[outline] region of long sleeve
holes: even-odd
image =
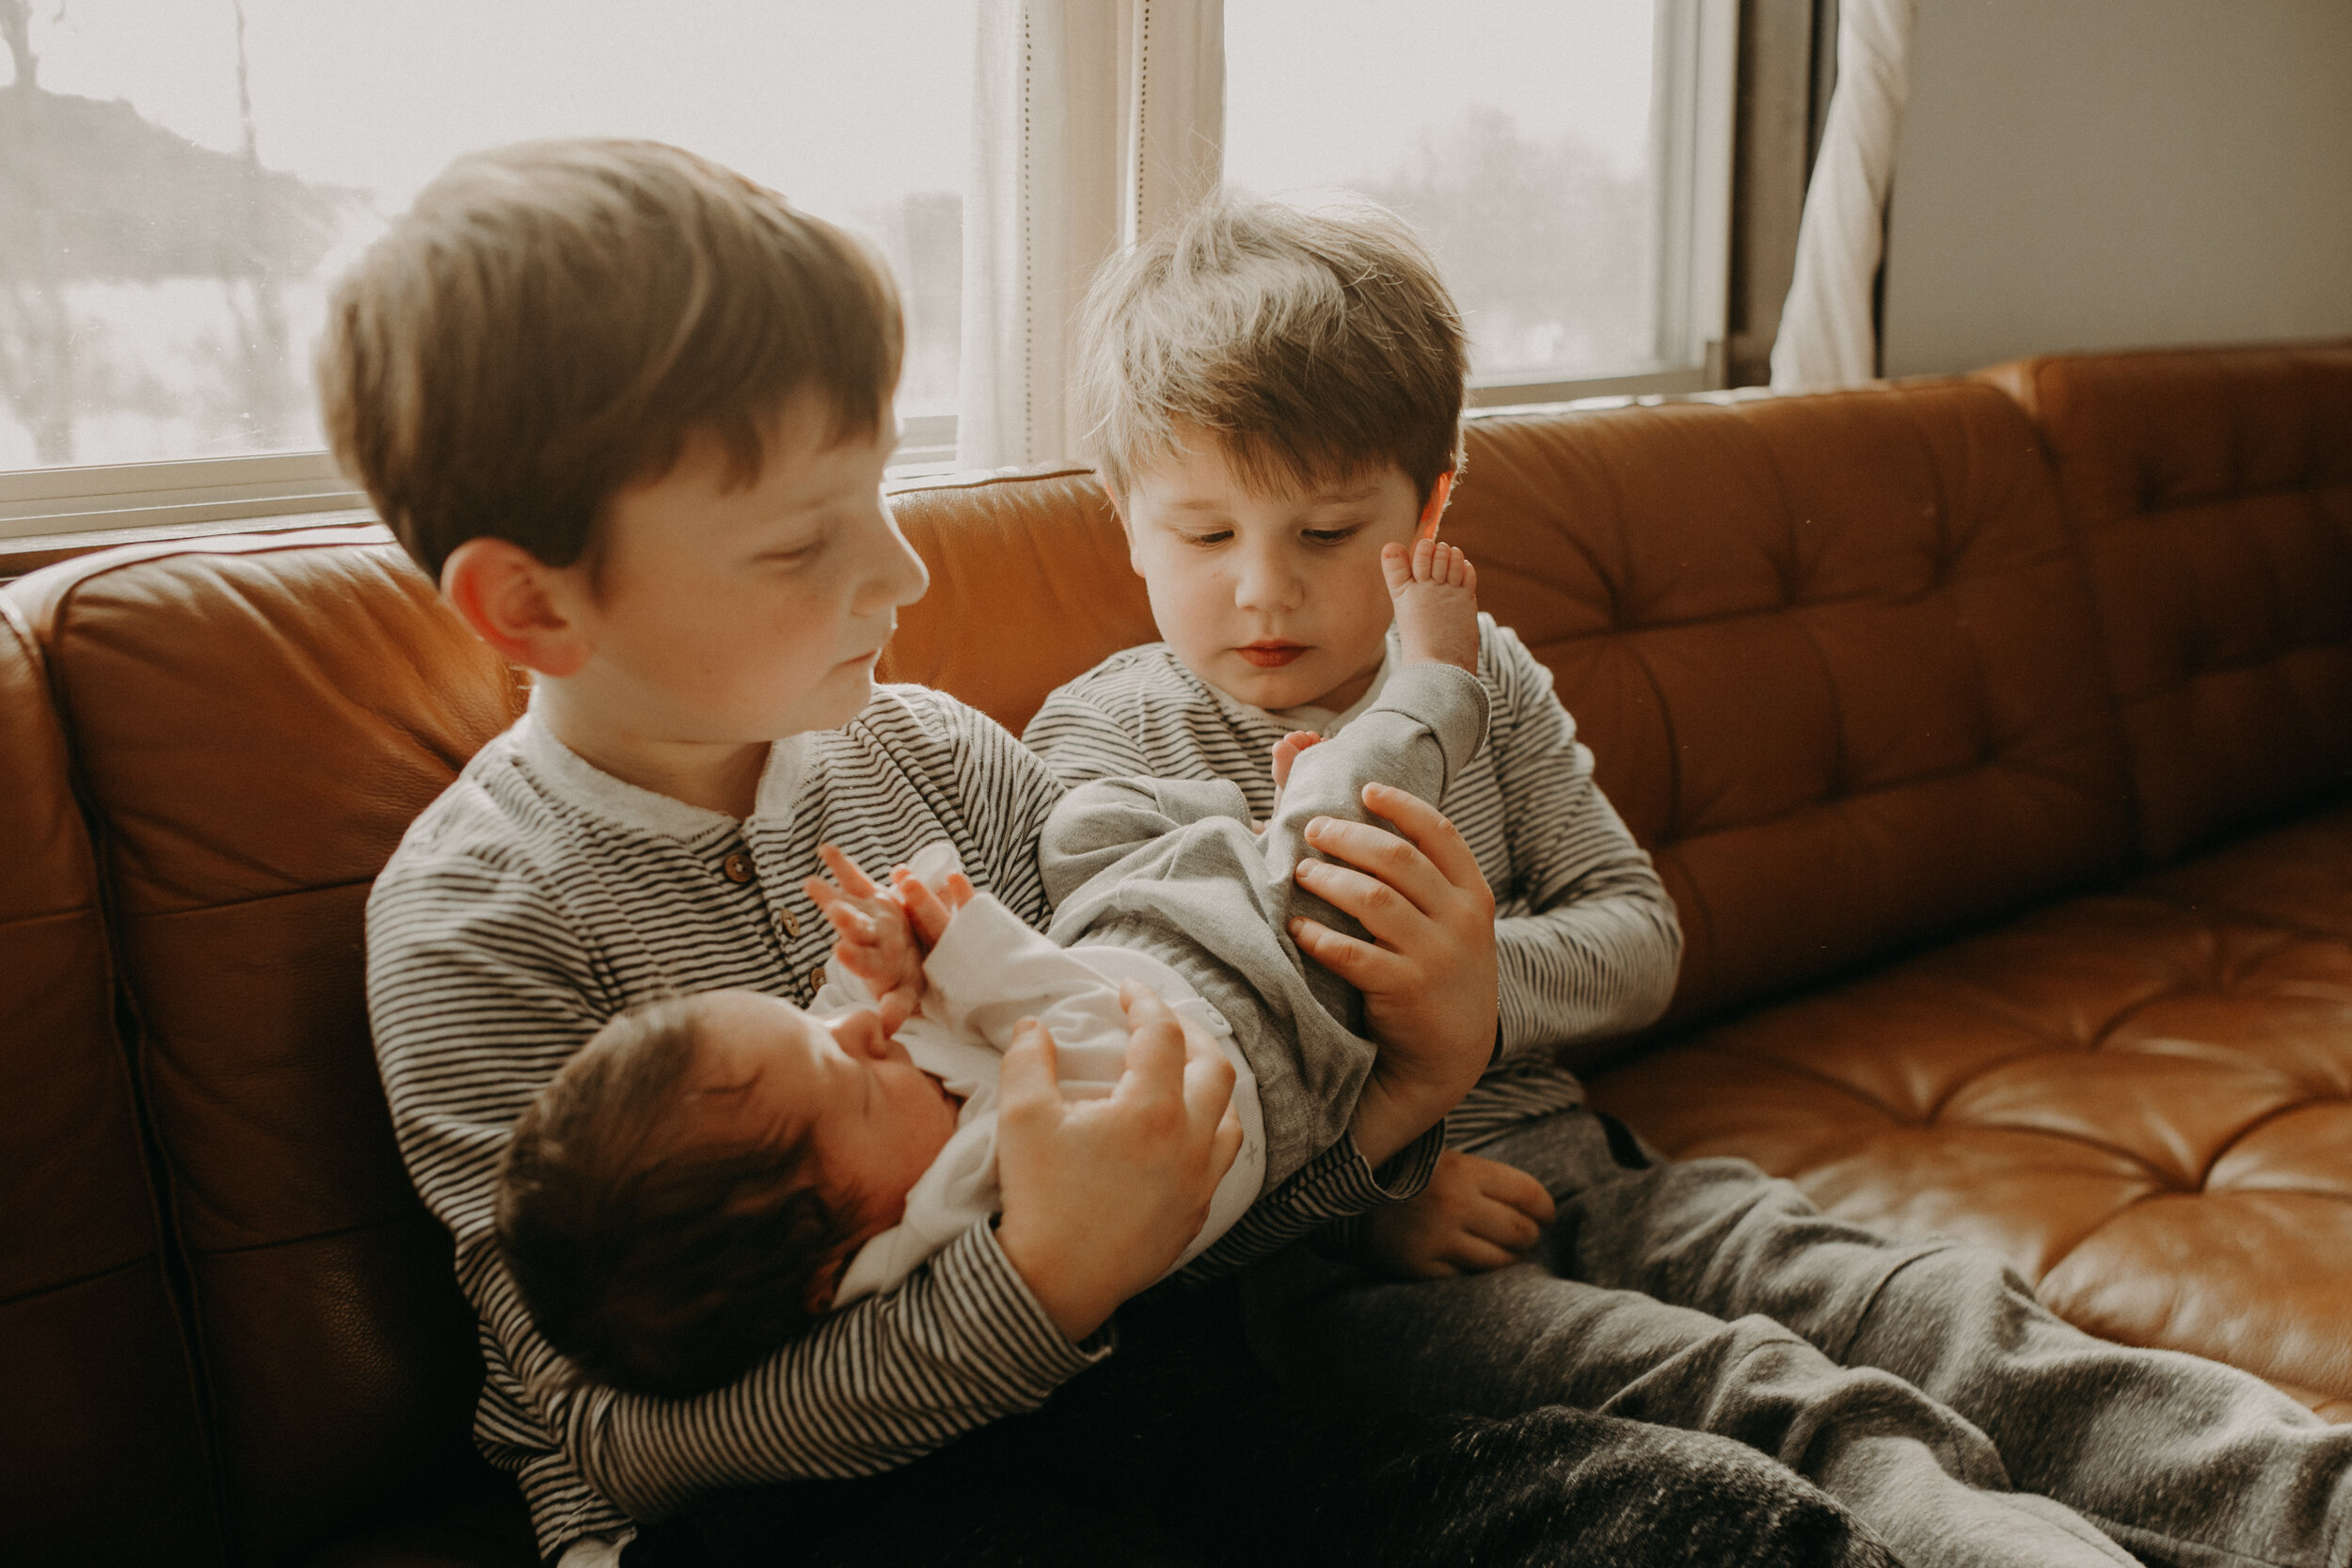
[[[1574,721],[1553,695],[1551,675],[1509,630],[1499,628],[1489,642],[1489,676],[1499,694],[1490,739],[1517,887],[1498,901],[1509,911],[1496,922],[1501,985],[1502,1059],[1569,1041],[1626,1033],[1656,1020],[1672,997],[1682,941],[1674,908],[1649,861],[1593,780],[1593,755],[1577,738]]]

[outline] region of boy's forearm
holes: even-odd
[[[1227,1275],[1278,1251],[1301,1238],[1418,1195],[1426,1185],[1443,1150],[1444,1125],[1441,1120],[1384,1161],[1369,1161],[1351,1137],[1343,1137],[1271,1193],[1264,1195],[1222,1239],[1182,1270],[1178,1277],[1189,1283],[1201,1283]]]
[[[658,1400],[589,1386],[549,1398],[547,1408],[566,1453],[592,1484],[639,1517],[660,1517],[689,1497],[721,1487],[878,1473],[911,1462],[983,1425],[1037,1408],[1061,1383],[1109,1353],[1109,1341],[1080,1344],[1060,1333],[981,1225],[966,1234],[898,1291],[849,1307],[726,1387],[689,1401]]]
[[[1672,905],[1652,882],[1651,889],[1587,897],[1538,914],[1500,918],[1496,924],[1500,1001],[1498,1059],[1511,1059],[1533,1050],[1629,1034],[1656,1021],[1673,998],[1682,942]]]
[[[1446,1086],[1394,1081],[1393,1076],[1385,1077],[1377,1067],[1366,1083],[1350,1127],[1350,1135],[1366,1163],[1377,1168],[1439,1122],[1460,1099],[1460,1090],[1449,1092]]]

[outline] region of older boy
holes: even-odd
[[[938,692],[872,687],[873,658],[926,577],[879,499],[900,341],[890,281],[853,242],[736,175],[652,143],[532,145],[461,161],[428,188],[337,289],[319,377],[335,451],[469,628],[536,678],[529,715],[484,748],[414,825],[375,885],[368,918],[370,1014],[397,1136],[419,1192],[453,1234],[458,1278],[480,1316],[486,1374],[476,1431],[486,1452],[519,1477],[546,1555],[608,1561],[633,1527],[711,1489],[791,1480],[794,1507],[870,1511],[870,1485],[962,1481],[992,1495],[1037,1471],[1038,1421],[1103,1379],[1073,1377],[1111,1352],[1110,1312],[1176,1259],[1216,1188],[1231,1069],[1144,997],[1118,1094],[1069,1107],[1053,1091],[1053,1044],[1035,1035],[1006,1056],[1001,1215],[975,1225],[898,1291],[850,1307],[726,1386],[691,1401],[628,1396],[574,1378],[534,1326],[492,1243],[493,1171],[514,1117],[603,1021],[651,995],[735,987],[803,1001],[817,988],[831,933],[802,889],[822,840],[884,865],[945,838],[977,882],[1031,923],[1046,914],[1035,853],[1038,828],[1062,790],[1009,735]],[[1388,944],[1354,966],[1390,1076],[1335,1143],[1250,1212],[1220,1246],[1231,1259],[1418,1184],[1450,1089],[1418,1074],[1485,1051],[1494,1009],[1489,908],[1473,871],[1459,888],[1419,851],[1384,861],[1397,888],[1374,917]],[[1466,867],[1469,853],[1431,810],[1407,800],[1390,814],[1410,839]],[[1016,1497],[1032,1537],[1062,1499],[1037,1479]],[[1697,1450],[1692,1475],[1724,1476],[1721,1454]],[[1112,1498],[1102,1520],[1149,1544]],[[1803,1495],[1757,1490],[1836,1526]]]
[[[1254,1341],[1291,1386],[1358,1403],[1503,1412],[1557,1401],[1748,1437],[1823,1483],[1912,1562],[2113,1560],[2070,1508],[2154,1561],[2343,1563],[2352,1552],[2352,1430],[2329,1427],[2252,1378],[2207,1361],[2105,1344],[2058,1323],[1989,1254],[1950,1244],[1899,1245],[1819,1215],[1794,1189],[1737,1160],[1662,1164],[1615,1123],[1591,1113],[1547,1047],[1640,1026],[1664,1007],[1678,955],[1673,912],[1646,861],[1591,782],[1591,762],[1542,669],[1510,632],[1486,623],[1479,665],[1493,705],[1489,747],[1438,803],[1468,837],[1496,895],[1502,993],[1494,1068],[1451,1119],[1450,1149],[1430,1187],[1352,1237],[1362,1259],[1433,1283],[1399,1286],[1300,1249],[1257,1273]],[[1104,475],[1166,642],[1120,654],[1050,698],[1025,736],[1066,781],[1126,774],[1223,779],[1262,795],[1262,757],[1290,729],[1343,726],[1380,689],[1390,668],[1376,561],[1384,545],[1435,533],[1456,469],[1464,358],[1459,321],[1426,253],[1389,214],[1224,203],[1141,247],[1098,280],[1084,327],[1086,386]],[[1855,1463],[1838,1436],[1873,1431],[1943,1448],[1948,1479],[1884,1448]],[[1299,879],[1314,891],[1353,887],[1357,872],[1307,866]],[[1327,936],[1309,924],[1296,939],[1311,954]]]

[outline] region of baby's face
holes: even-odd
[[[859,1241],[888,1228],[902,1217],[906,1194],[955,1132],[960,1103],[911,1060],[904,1047],[882,1033],[878,1016],[868,1008],[828,1025],[778,998],[748,990],[723,990],[700,996],[693,1136],[732,1142],[787,1144],[806,1131],[827,1196],[852,1204]]]

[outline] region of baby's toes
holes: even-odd
[[[1439,552],[1443,547],[1431,538],[1424,537],[1416,541],[1413,549],[1413,576],[1416,580],[1423,582],[1442,582]]]
[[[1414,570],[1410,553],[1406,546],[1391,543],[1383,546],[1381,552],[1381,564],[1383,573],[1391,594],[1400,593],[1413,581]]]

